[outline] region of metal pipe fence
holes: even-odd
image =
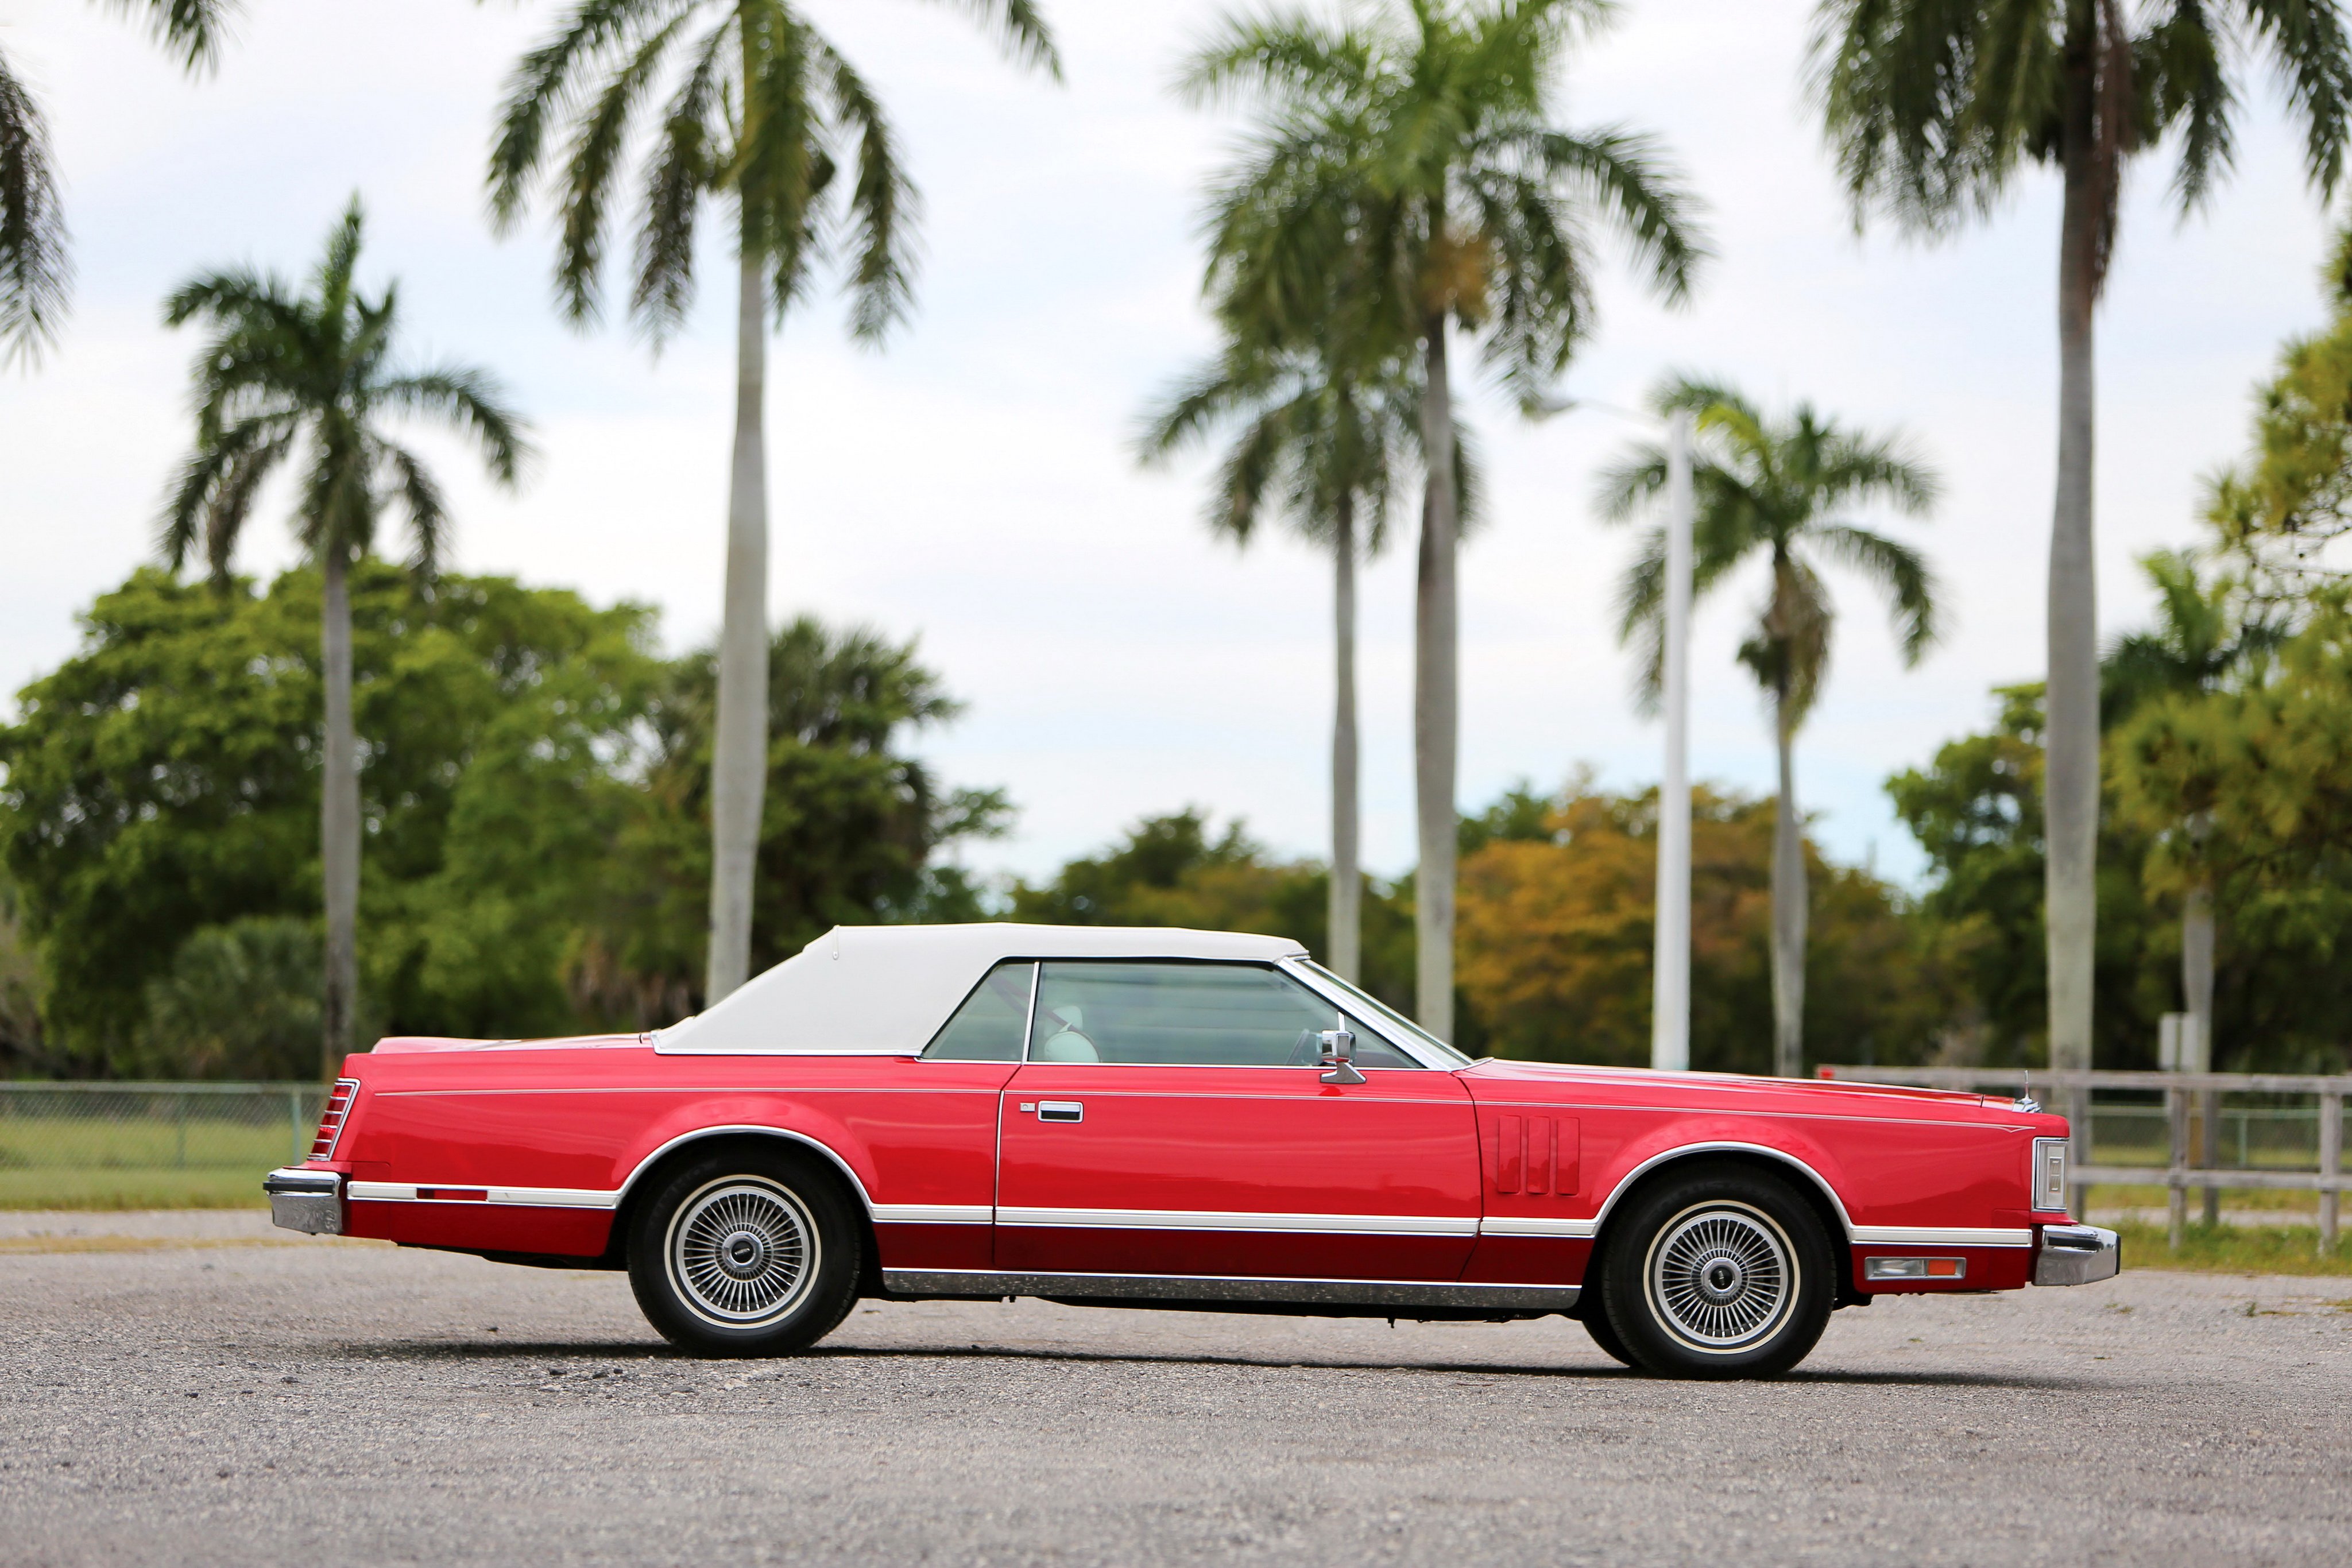
[[[2341,1198],[2352,1183],[2342,1168],[2347,1097],[2352,1095],[2352,1076],[2160,1071],[2065,1071],[2010,1068],[1906,1068],[1837,1065],[1820,1068],[1822,1078],[1924,1087],[2030,1093],[2068,1115],[2072,1126],[2071,1204],[2079,1212],[2088,1189],[2096,1185],[2154,1185],[2168,1188],[2169,1243],[2178,1249],[2185,1228],[2189,1191],[2206,1192],[2210,1218],[2214,1197],[2224,1188],[2316,1192],[2320,1251],[2332,1253],[2338,1239]]]
[[[0,1207],[202,1207],[259,1202],[259,1178],[270,1169],[305,1157],[329,1091],[318,1082],[66,1082],[0,1081]]]

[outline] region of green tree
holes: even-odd
[[[1851,520],[1854,508],[1882,506],[1916,517],[1931,510],[1941,482],[1897,437],[1875,437],[1847,430],[1801,402],[1786,419],[1769,420],[1749,400],[1724,386],[1683,378],[1664,384],[1651,401],[1661,414],[1687,411],[1696,415],[1699,446],[1694,456],[1694,596],[1703,596],[1749,559],[1764,559],[1769,584],[1757,623],[1738,653],[1763,689],[1771,711],[1778,758],[1778,788],[1771,876],[1775,1064],[1781,1076],[1802,1072],[1808,897],[1802,825],[1792,768],[1795,735],[1817,700],[1828,671],[1834,612],[1815,560],[1858,572],[1885,591],[1905,664],[1916,664],[1937,633],[1932,573],[1915,549]],[[1648,533],[1620,591],[1621,639],[1643,643],[1640,687],[1645,705],[1654,708],[1662,671],[1665,541],[1662,528]],[[1621,521],[1656,505],[1667,484],[1667,454],[1645,444],[1602,476],[1601,502],[1605,516]]]
[[[1656,791],[1620,795],[1599,789],[1588,769],[1550,798],[1516,788],[1465,826],[1462,968],[1464,993],[1488,1051],[1497,1055],[1633,1066],[1648,1062],[1656,845]],[[1694,1064],[1706,1071],[1762,1071],[1770,1067],[1772,1024],[1769,884],[1777,817],[1771,804],[1699,788],[1693,801]],[[1813,1060],[1907,1061],[1937,1016],[1941,993],[1930,967],[1919,961],[1900,895],[1864,870],[1830,866],[1807,844],[1810,874],[1819,888],[1820,920],[1806,958],[1818,1004],[1806,1019]]]
[[[2340,589],[2328,588],[2311,603],[2306,624],[2271,651],[2259,652],[2221,681],[2169,691],[2143,704],[2117,728],[2108,765],[2120,814],[2151,841],[2146,872],[2150,892],[2203,903],[2224,907],[2255,959],[2297,959],[2305,998],[2332,1003],[2336,1011],[2305,1015],[2265,1043],[2273,1053],[2342,1061],[2341,1022],[2352,988],[2345,977],[2344,932],[2352,926],[2352,617]]]
[[[357,726],[370,738],[361,810],[369,831],[361,1016],[394,1032],[500,1037],[660,1026],[695,1010],[701,967],[698,927],[706,864],[710,655],[656,658],[652,612],[631,604],[597,610],[567,591],[450,574],[422,587],[395,566],[367,557],[350,574]],[[80,651],[19,695],[17,721],[0,731],[0,1025],[20,1067],[106,1073],[279,1072],[289,1021],[320,1006],[320,977],[287,978],[299,953],[319,954],[320,570],[286,572],[262,594],[238,580],[224,592],[148,568],[91,606]],[[981,917],[975,891],[939,852],[1003,821],[1002,795],[940,785],[908,750],[910,731],[950,717],[956,706],[908,645],[801,622],[776,641],[772,778],[759,897],[763,954],[780,957],[834,922]]]
[[[2276,374],[2258,390],[2252,455],[2214,477],[2207,517],[2219,530],[2223,546],[2255,563],[2258,589],[2293,600],[2311,580],[2343,576],[2343,563],[2328,561],[2329,546],[2352,533],[2352,225],[2339,233],[2324,275],[2334,319],[2325,330],[2292,340],[2283,348]]]
[[[315,923],[292,916],[257,916],[200,928],[179,946],[166,973],[147,983],[148,1030],[122,1065],[142,1076],[282,1080],[305,1077],[313,1064],[321,1026],[320,943]]]
[[[1332,846],[1327,924],[1330,967],[1353,982],[1361,973],[1360,798],[1356,667],[1356,569],[1359,557],[1377,555],[1385,541],[1390,507],[1418,450],[1417,391],[1404,367],[1393,360],[1360,370],[1353,355],[1320,350],[1269,350],[1253,345],[1254,329],[1235,323],[1237,340],[1218,361],[1179,386],[1149,415],[1140,444],[1146,461],[1158,461],[1224,428],[1234,429],[1232,443],[1219,465],[1205,514],[1210,529],[1245,547],[1266,512],[1279,511],[1307,540],[1328,551],[1334,565],[1335,692],[1332,755]],[[1465,516],[1475,515],[1475,473],[1466,441],[1457,441],[1456,458]]]
[[[71,279],[68,244],[44,113],[37,98],[14,71],[6,51],[0,51],[0,364],[17,358],[29,364],[53,338],[68,302]],[[233,0],[122,0],[117,9],[145,12],[155,39],[193,75],[210,67]]]
[[[564,315],[583,326],[596,319],[633,122],[661,89],[635,234],[630,315],[657,342],[681,322],[694,295],[695,228],[707,198],[731,208],[737,275],[738,376],[715,739],[706,997],[718,1001],[749,976],[767,747],[767,480],[763,425],[767,336],[835,251],[844,252],[856,338],[875,342],[911,301],[913,193],[882,106],[853,65],[787,0],[577,0],[544,43],[516,67],[488,163],[491,209],[501,230],[517,223],[547,156],[550,130],[567,121],[569,142],[553,182],[562,216],[555,287]],[[1010,51],[1059,77],[1055,49],[1033,0],[970,0],[961,7],[996,23]]]
[[[1251,99],[1261,112],[1247,166],[1226,186],[1212,222],[1212,267],[1223,298],[1276,329],[1305,335],[1329,318],[1335,289],[1354,332],[1412,345],[1420,362],[1420,445],[1426,471],[1416,604],[1415,748],[1419,865],[1416,874],[1416,1016],[1440,1038],[1453,1035],[1458,694],[1458,601],[1455,574],[1460,517],[1449,332],[1457,329],[1479,341],[1485,361],[1527,402],[1563,369],[1593,324],[1593,231],[1612,230],[1626,240],[1660,293],[1681,301],[1700,256],[1685,198],[1648,139],[1616,129],[1574,134],[1555,125],[1555,79],[1573,41],[1607,15],[1598,0],[1386,0],[1336,24],[1297,10],[1227,21],[1188,62],[1181,84],[1195,100]]]
[[[1162,925],[1245,931],[1293,938],[1328,965],[1332,948],[1326,925],[1328,869],[1309,861],[1284,861],[1250,836],[1239,820],[1216,831],[1209,812],[1195,807],[1139,821],[1116,842],[1095,854],[1076,858],[1043,884],[1015,883],[1008,914],[1014,920],[1059,925]],[[1361,908],[1361,986],[1394,1007],[1410,999],[1412,984],[1412,936],[1408,891],[1369,881]]]
[[[321,571],[314,566],[283,575],[262,594],[239,579],[223,591],[143,568],[86,611],[80,650],[17,695],[18,720],[0,732],[0,844],[37,958],[50,1049],[82,1071],[125,1071],[153,1045],[147,999],[194,933],[251,919],[317,920],[320,856]],[[360,916],[366,933],[366,1014],[404,1030],[513,1034],[569,1024],[562,969],[572,934],[609,884],[612,842],[637,796],[635,739],[664,669],[647,652],[652,619],[642,608],[595,611],[563,591],[524,589],[503,580],[441,576],[425,594],[407,572],[364,557],[350,571],[356,720],[371,745],[361,783],[371,869]]]
[[[2336,0],[2150,0],[2134,23],[2120,0],[1821,0],[1810,78],[1858,222],[1878,210],[1912,233],[1938,237],[1994,211],[2023,163],[2056,167],[2063,187],[2059,250],[2060,383],[2057,479],[2048,584],[2047,883],[2052,1065],[2084,1069],[2092,1060],[2100,786],[2097,624],[2093,521],[2094,317],[2116,246],[2119,193],[2126,162],[2169,140],[2180,149],[2172,189],[2183,213],[2195,210],[2231,166],[2245,66],[2267,54],[2304,128],[2306,177],[2324,194],[2337,184],[2352,112],[2352,48]]]
[[[354,195],[304,291],[278,277],[240,268],[202,274],[169,298],[164,319],[173,328],[201,320],[214,331],[194,364],[197,432],[162,518],[161,549],[175,571],[200,547],[217,582],[226,582],[230,559],[267,477],[298,455],[303,470],[293,522],[299,544],[322,571],[321,639],[324,688],[320,824],[326,931],[322,1056],[328,1077],[352,1048],[359,972],[357,939],[362,834],[360,763],[352,719],[350,570],[372,549],[383,514],[395,505],[406,515],[415,571],[428,579],[436,569],[449,521],[438,483],[419,456],[384,433],[388,418],[434,418],[474,440],[493,479],[511,488],[529,450],[520,423],[486,371],[451,364],[410,371],[393,360],[399,325],[395,288],[389,285],[371,300],[353,280],[362,237],[362,212]]]
[[[897,643],[869,628],[836,632],[804,616],[779,631],[769,646],[769,749],[754,893],[751,959],[761,969],[789,956],[835,924],[982,918],[980,892],[939,854],[959,841],[1002,833],[1012,812],[1002,790],[945,788],[905,747],[913,733],[951,721],[962,709],[910,643]],[[702,975],[696,915],[709,878],[718,655],[705,649],[673,664],[649,707],[643,793],[614,839],[612,892],[600,901],[573,973],[583,1009],[647,1028],[695,1010]]]

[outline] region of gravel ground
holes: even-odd
[[[1771,1385],[1675,1385],[1621,1372],[1570,1322],[1458,1326],[1075,1309],[1034,1302],[862,1306],[817,1354],[781,1363],[701,1363],[672,1354],[646,1329],[619,1276],[535,1270],[270,1230],[259,1215],[5,1216],[0,1259],[0,1563],[17,1564],[512,1563],[2345,1563],[2352,1543],[2352,1308],[2346,1281],[2137,1272],[2086,1289],[1879,1303],[1841,1314],[1799,1373]]]

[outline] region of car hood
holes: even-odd
[[[1780,1096],[1798,1096],[1811,1103],[1885,1103],[1893,1099],[1911,1103],[1939,1103],[1956,1107],[2008,1106],[2011,1101],[1968,1092],[1868,1083],[1846,1080],[1828,1081],[1490,1059],[1463,1071],[1462,1076],[1481,1082],[1515,1082],[1559,1086],[1606,1084],[1675,1083],[1711,1091],[1747,1090]]]

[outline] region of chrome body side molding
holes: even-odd
[[[884,1270],[884,1288],[894,1295],[986,1298],[1022,1296],[1114,1300],[1349,1305],[1561,1312],[1573,1308],[1580,1293],[1580,1287],[1512,1284],[1499,1285],[1385,1281],[1029,1272],[953,1270]]]

